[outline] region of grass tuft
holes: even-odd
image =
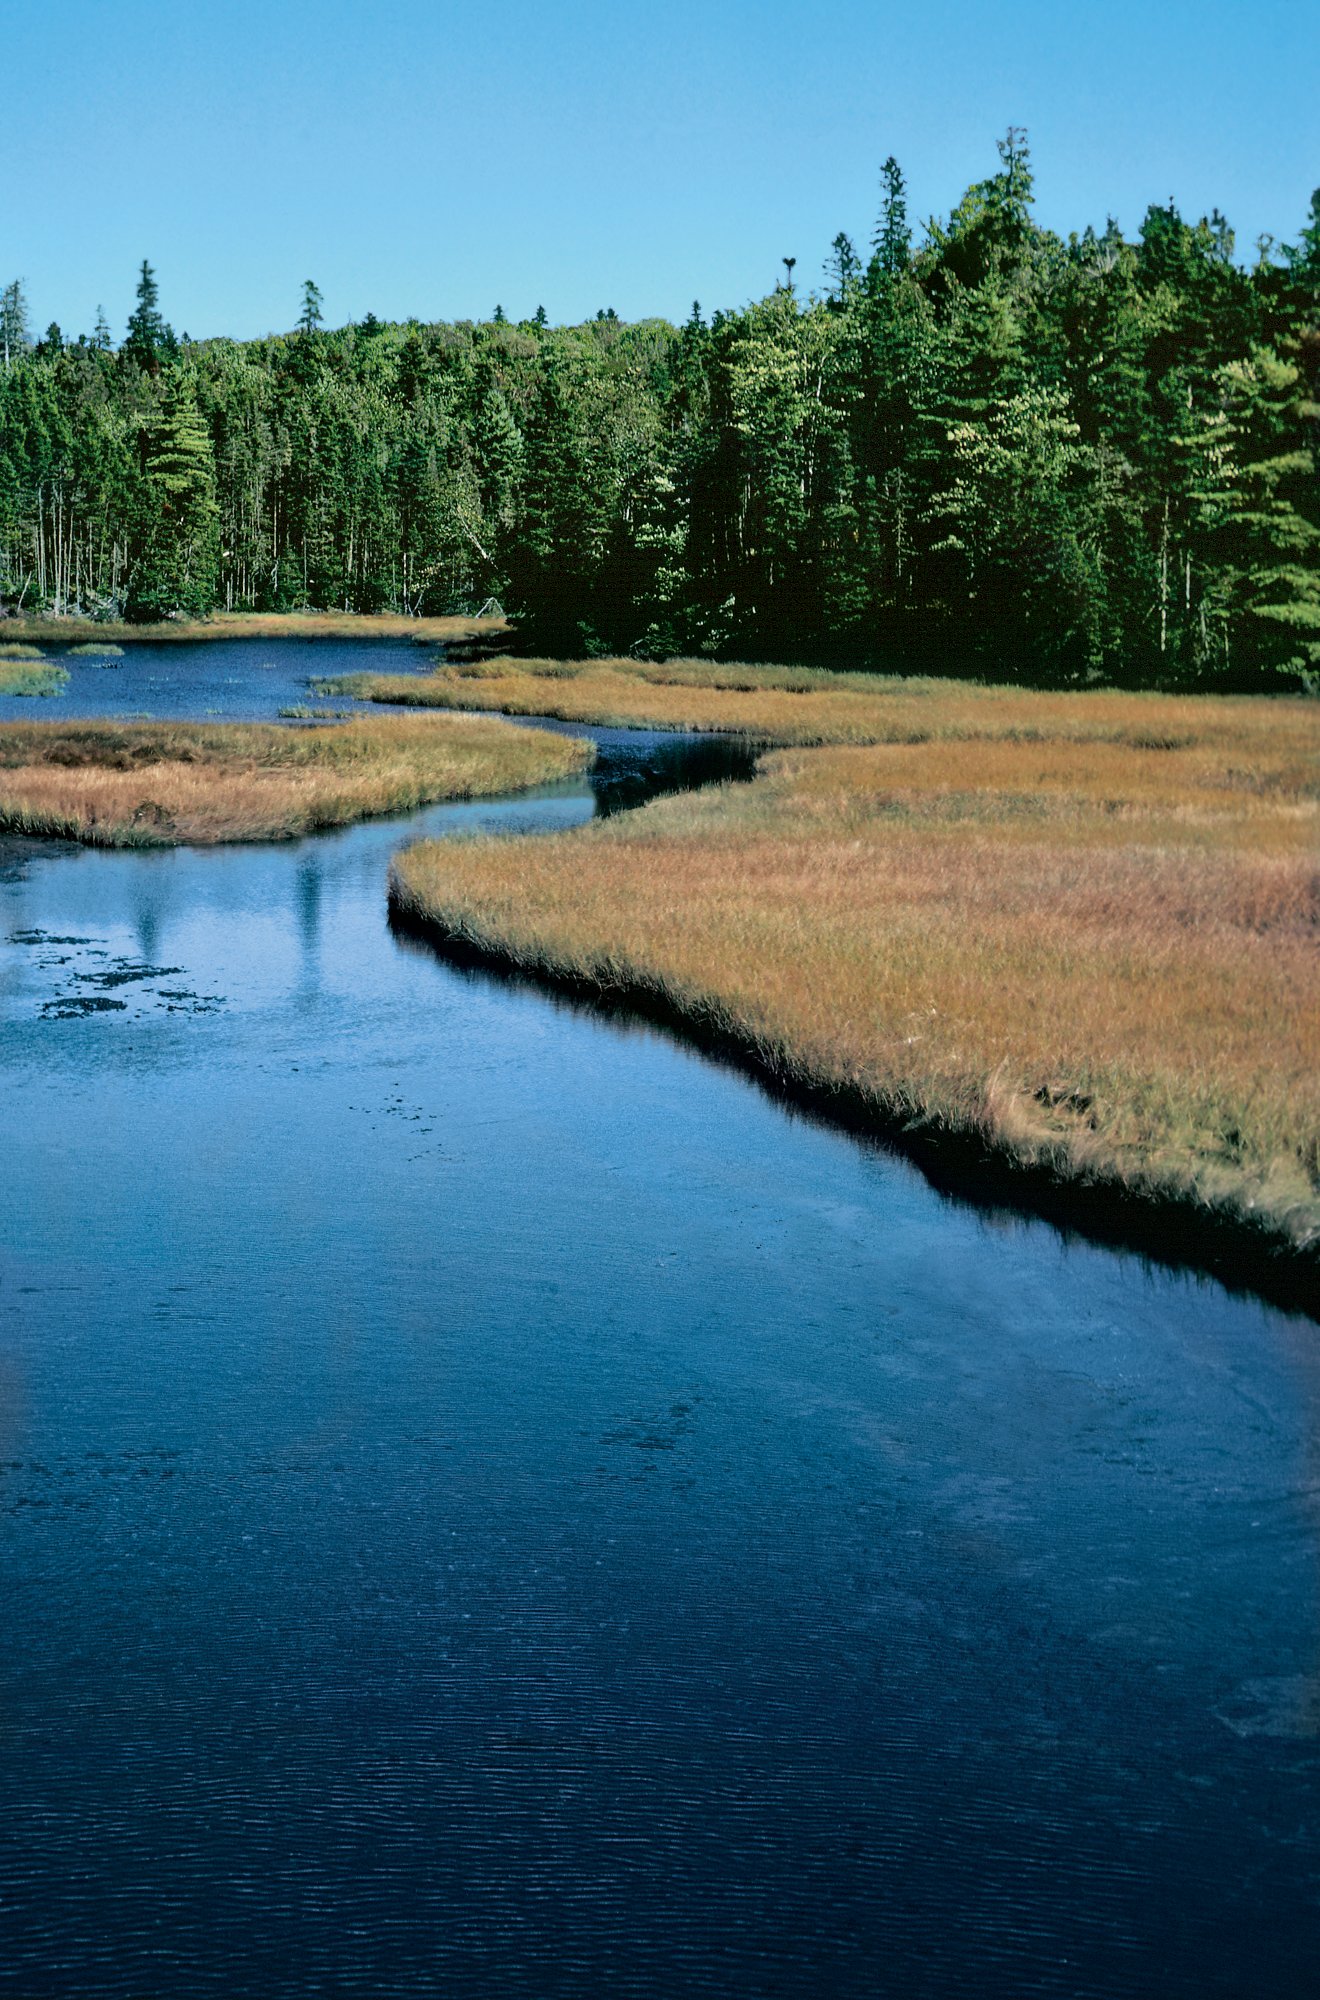
[[[33,649],[14,649],[0,654],[0,695],[27,697],[48,697],[62,693],[69,679],[68,671],[56,664],[46,661]]]

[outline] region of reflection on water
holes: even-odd
[[[604,741],[593,778],[597,815],[603,817],[639,806],[658,793],[692,789],[712,783],[749,780],[754,775],[757,753],[751,745],[734,739],[714,737],[674,738],[621,731],[608,733],[615,741]],[[640,738],[640,748],[621,740],[630,735]]]
[[[0,1234],[0,1552],[8,1617],[0,1673],[0,1994],[1244,1995],[1306,1992],[1320,1939],[1316,1329],[1216,1288],[940,1200],[909,1167],[788,1113],[662,1037],[451,970],[390,938],[382,890],[399,825],[375,824],[286,847],[128,855],[6,843],[0,861],[6,1186]],[[572,826],[594,810],[584,783],[511,802],[431,809],[407,830]],[[660,754],[621,740],[616,761]]]

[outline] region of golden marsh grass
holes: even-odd
[[[648,995],[736,1041],[779,1077],[843,1092],[885,1118],[971,1135],[1069,1178],[1191,1198],[1299,1247],[1320,1243],[1320,869],[1320,704],[1099,694],[1036,694],[947,683],[880,683],[859,693],[849,684],[808,695],[709,688],[715,727],[770,728],[771,703],[814,703],[802,726],[814,737],[868,727],[880,741],[768,753],[753,783],[657,801],[640,811],[549,838],[416,845],[396,860],[394,896],[404,911],[509,962],[602,989]],[[672,684],[593,665],[565,685],[584,692],[600,677],[635,687],[648,720],[662,720]],[[832,725],[825,705],[849,704]]]
[[[268,724],[129,723],[109,722],[0,724],[0,828],[113,847],[283,839],[448,798],[460,799],[525,788],[573,774],[589,764],[593,746],[575,739],[468,717],[369,717],[338,726],[301,729]]]
[[[442,664],[428,675],[353,674],[320,683],[324,690],[394,704],[547,716],[565,721],[742,735],[769,745],[875,744],[1003,740],[1111,742],[1118,748],[1177,748],[1184,742],[1275,752],[1280,731],[1271,717],[1280,704],[1255,698],[1213,698],[1119,691],[1051,692],[946,680],[688,660],[653,663],[622,659],[564,662],[501,656],[464,664]],[[1307,711],[1305,701],[1284,704],[1292,715]]]

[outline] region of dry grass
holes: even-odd
[[[156,624],[98,623],[74,617],[39,617],[11,621],[4,628],[19,638],[62,644],[89,632],[110,641],[167,641],[180,643],[232,638],[253,639],[322,638],[345,639],[407,639],[422,643],[454,642],[506,632],[508,623],[500,618],[450,617],[413,618],[395,614],[368,615],[336,612],[216,613],[202,620],[172,620]]]
[[[482,796],[527,787],[573,774],[591,761],[590,743],[473,718],[375,717],[336,727],[299,730],[271,724],[87,723],[0,725],[0,827],[23,833],[62,836],[101,846],[146,846],[285,838],[450,798]]]
[[[320,683],[322,691],[411,706],[549,716],[566,721],[735,734],[774,745],[876,744],[993,739],[1104,742],[1133,747],[1176,747],[1187,741],[1271,752],[1279,740],[1271,701],[1110,691],[1055,693],[958,681],[680,660],[657,664],[624,659],[571,662],[501,657],[441,667],[429,675],[356,674]]]
[[[404,909],[512,962],[603,988],[648,993],[743,1043],[780,1076],[843,1090],[884,1116],[982,1136],[1016,1156],[1069,1176],[1191,1198],[1297,1245],[1320,1243],[1320,873],[1317,858],[1320,704],[1110,695],[1042,695],[953,684],[877,682],[871,691],[729,693],[714,726],[749,726],[747,710],[812,701],[811,733],[887,730],[890,740],[868,746],[785,750],[763,757],[755,782],[656,802],[639,812],[546,839],[418,845],[397,859],[395,894]],[[669,684],[593,667],[567,685],[632,683],[651,722],[668,713]],[[833,726],[825,709],[834,700],[848,705]]]

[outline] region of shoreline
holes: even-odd
[[[903,1108],[861,1088],[810,1072],[783,1043],[763,1041],[711,1002],[685,1003],[658,978],[621,971],[607,979],[558,963],[548,954],[520,952],[435,911],[400,881],[396,858],[390,869],[388,916],[392,930],[433,950],[449,964],[556,997],[601,1017],[639,1020],[752,1081],[770,1098],[861,1139],[869,1140],[913,1163],[940,1194],[984,1211],[1004,1211],[1047,1222],[1063,1234],[1215,1281],[1231,1292],[1259,1297],[1272,1306],[1320,1323],[1320,1255],[1315,1244],[1301,1247],[1273,1229],[1170,1188],[1139,1187],[1099,1173],[1067,1174],[1053,1163],[1027,1159],[978,1130],[908,1117]]]
[[[233,639],[308,639],[313,640],[408,639],[420,645],[456,643],[492,637],[508,630],[506,619],[460,616],[414,617],[392,613],[373,614],[299,611],[278,613],[217,612],[204,619],[138,624],[68,614],[0,619],[0,642],[70,645],[97,639],[110,643],[165,643],[182,644]]]
[[[472,718],[452,718],[447,730],[411,717],[358,717],[330,729],[300,728],[275,722],[221,723],[84,721],[67,724],[39,721],[0,725],[0,832],[29,838],[69,840],[85,846],[134,850],[261,843],[294,839],[371,819],[390,818],[446,802],[517,793],[575,776],[588,766],[594,749],[587,740]]]
[[[432,676],[440,707],[476,702],[597,724],[623,687],[632,726],[714,728],[762,739],[754,782],[650,804],[639,817],[530,846],[478,842],[454,853],[426,841],[394,857],[391,920],[458,958],[596,1007],[642,1017],[755,1077],[764,1088],[916,1158],[936,1185],[1051,1218],[1059,1226],[1209,1274],[1320,1319],[1320,1214],[1311,1123],[1314,875],[1306,863],[1316,803],[1317,715],[1305,707],[889,682],[864,691],[775,669],[576,663],[554,673],[501,660],[473,672]]]

